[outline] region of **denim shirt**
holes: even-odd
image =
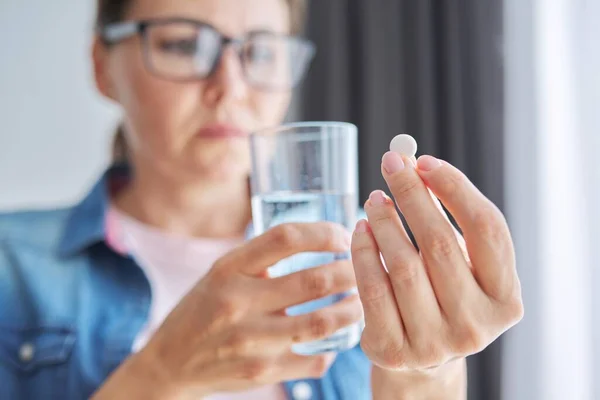
[[[113,167],[102,176],[82,202],[70,208],[47,211],[31,211],[0,214],[0,399],[87,399],[98,389],[111,373],[130,355],[133,341],[147,319],[151,298],[150,285],[141,269],[131,258],[122,256],[110,249],[105,242],[105,215],[109,200],[109,182],[113,176],[127,173],[123,168]],[[365,400],[371,398],[369,362],[358,346],[340,354],[323,379],[309,379],[283,383],[290,400]]]

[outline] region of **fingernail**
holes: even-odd
[[[362,219],[358,221],[355,228],[355,232],[358,233],[363,233],[367,232],[367,222],[363,219]]]
[[[370,195],[369,200],[372,205],[377,206],[384,205],[387,201],[387,197],[384,192],[380,190],[375,190],[377,191],[373,191]]]
[[[394,152],[386,152],[383,157],[382,161],[383,167],[388,174],[392,174],[398,172],[404,168],[404,163],[400,155]]]
[[[430,171],[441,166],[442,165],[440,161],[436,158],[428,155],[423,155],[418,159],[417,164],[418,168],[423,171]]]

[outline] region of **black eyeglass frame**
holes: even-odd
[[[258,32],[238,38],[231,37],[224,35],[213,26],[205,22],[193,19],[177,17],[171,18],[160,18],[140,20],[134,20],[111,23],[99,28],[98,34],[105,45],[112,46],[135,35],[140,35],[142,39],[142,45],[143,57],[146,68],[156,76],[166,80],[182,82],[196,81],[210,77],[219,66],[225,47],[231,44],[235,47],[246,79],[250,84],[264,90],[290,90],[296,87],[302,80],[316,53],[316,47],[313,42],[300,37],[283,34],[268,32],[268,35],[282,38],[296,42],[304,46],[307,52],[307,60],[296,82],[283,88],[257,84],[252,78],[248,77],[244,58],[240,51],[246,41],[253,36],[260,34],[265,34],[265,32]],[[219,50],[211,67],[205,76],[201,76],[186,78],[177,78],[166,76],[155,69],[151,60],[147,31],[149,27],[156,25],[166,25],[174,23],[185,23],[193,25],[198,28],[207,28],[217,33],[221,38]]]

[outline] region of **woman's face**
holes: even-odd
[[[278,124],[283,120],[290,101],[290,91],[265,91],[247,84],[237,52],[229,45],[214,73],[204,79],[185,82],[178,82],[162,79],[149,72],[145,66],[141,39],[137,35],[107,49],[98,43],[95,47],[94,57],[98,87],[106,95],[119,103],[123,109],[129,144],[135,162],[143,160],[142,164],[182,174],[190,173],[205,179],[235,179],[247,175],[250,167],[248,141],[247,137],[231,137],[209,134],[202,128],[227,125],[248,132]],[[136,0],[127,14],[127,20],[141,20],[168,17],[181,17],[203,21],[213,26],[223,35],[237,38],[254,31],[265,31],[288,34],[290,30],[289,8],[284,0],[162,0],[144,1]]]

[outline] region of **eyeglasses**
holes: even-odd
[[[177,81],[188,81],[208,78],[215,70],[221,59],[225,46],[231,44],[235,48],[240,60],[244,76],[251,85],[264,90],[288,90],[294,87],[300,82],[315,54],[315,46],[309,41],[297,37],[260,31],[251,33],[242,38],[231,38],[223,35],[210,25],[199,21],[182,18],[172,18],[137,21],[127,21],[110,24],[100,29],[99,35],[107,45],[113,45],[134,35],[141,35],[145,66],[152,73],[162,78]]]

